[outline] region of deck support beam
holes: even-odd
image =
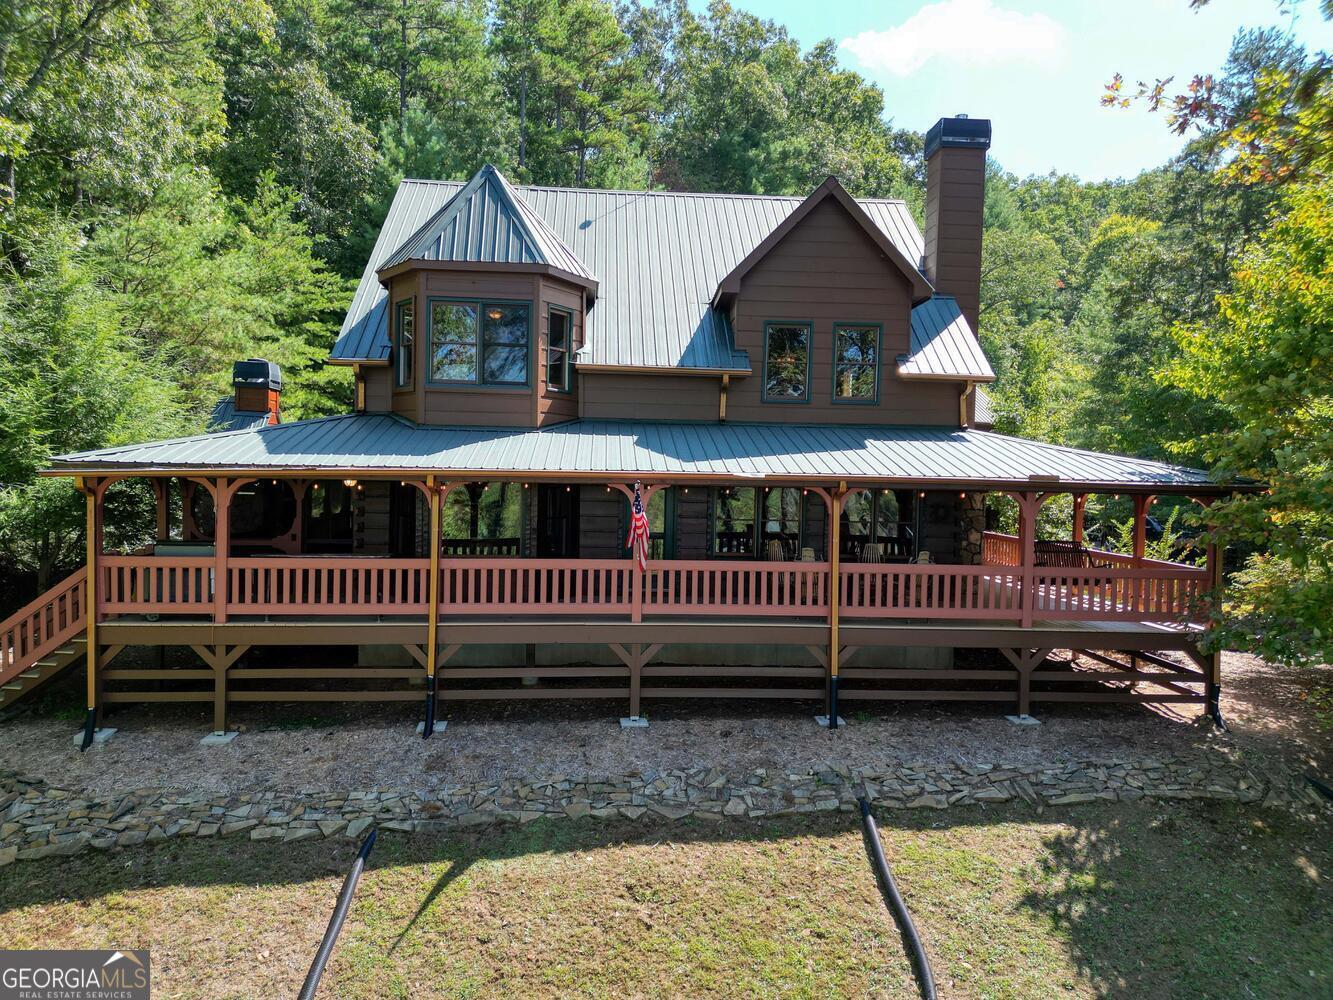
[[[1003,648],[999,651],[1015,668],[1018,674],[1017,716],[1030,716],[1031,698],[1031,680],[1033,671],[1052,653],[1052,648],[1027,648],[1013,649]]]
[[[840,552],[840,516],[843,502],[847,492],[846,482],[840,482],[836,490],[830,491],[828,502],[830,521],[830,541],[829,560],[830,570],[829,593],[829,637],[828,658],[827,725],[830,732],[838,727],[838,696],[840,651],[839,620],[841,597]]]
[[[107,479],[87,480],[80,479],[77,485],[85,492],[86,523],[85,646],[87,708],[83,738],[79,749],[86,751],[93,743],[99,712],[99,659],[101,651],[98,634],[100,595],[100,557],[103,546],[103,504],[105,492],[111,481]]]
[[[441,493],[434,475],[427,476],[426,487],[428,492],[430,525],[429,540],[429,565],[426,656],[427,688],[426,712],[423,729],[423,739],[429,739],[434,729],[437,691],[438,635],[441,534]]]
[[[629,671],[629,718],[638,720],[641,716],[642,668],[660,651],[664,644],[659,642],[650,644],[632,643],[627,647],[619,643],[612,642],[607,645],[615,655],[625,664]]]

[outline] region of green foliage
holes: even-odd
[[[1333,182],[1325,181],[1288,188],[1271,226],[1239,259],[1232,289],[1219,298],[1218,315],[1204,322],[1177,325],[1172,331],[1180,356],[1160,374],[1160,382],[1203,400],[1223,414],[1218,430],[1204,437],[1200,445],[1220,476],[1243,477],[1267,484],[1265,491],[1228,498],[1209,512],[1220,543],[1246,542],[1261,549],[1235,583],[1237,617],[1226,622],[1229,637],[1251,639],[1264,654],[1284,659],[1333,660],[1333,431]]]
[[[114,294],[97,280],[79,229],[60,217],[45,216],[11,236],[18,247],[10,260],[0,263],[0,559],[36,573],[43,584],[56,568],[78,560],[84,520],[83,500],[69,480],[38,479],[36,474],[53,454],[91,449],[182,433],[199,427],[190,418],[176,386],[176,374],[124,328],[120,306]]]

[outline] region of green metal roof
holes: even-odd
[[[746,371],[752,368],[746,353],[737,351],[724,315],[710,306],[719,282],[803,202],[803,198],[696,193],[592,190],[509,185],[495,172],[520,209],[541,220],[551,235],[598,280],[597,305],[587,313],[585,344],[575,359],[581,365],[681,368]],[[409,259],[396,253],[418,235],[440,227],[427,225],[466,186],[461,182],[404,180],[396,193],[333,350],[333,360],[384,362],[389,356],[386,295],[377,274],[390,260]],[[925,242],[904,202],[885,199],[865,199],[857,201],[872,221],[911,263],[921,262]],[[503,253],[519,254],[518,247],[507,243]]]
[[[469,476],[547,474],[585,477],[594,474],[629,480],[636,476],[797,479],[816,483],[844,480],[948,485],[978,483],[1032,487],[1037,476],[1046,490],[1058,483],[1185,492],[1210,486],[1209,476],[1201,470],[1056,446],[982,431],[937,427],[579,421],[538,429],[474,428],[416,425],[390,414],[355,414],[59,456],[51,471],[66,474],[115,471],[230,470],[269,473],[286,469],[373,472],[437,472]]]

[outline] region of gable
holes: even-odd
[[[714,305],[726,304],[738,294],[745,276],[779,247],[799,228],[805,227],[810,216],[828,218],[830,207],[841,208],[856,229],[876,247],[886,262],[899,272],[911,287],[914,301],[922,301],[928,298],[933,290],[917,265],[906,257],[894,243],[875,223],[834,177],[830,176],[720,281],[713,297]]]

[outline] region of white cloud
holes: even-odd
[[[1067,50],[1067,32],[1059,23],[1042,13],[1026,14],[1000,8],[990,0],[941,0],[923,7],[899,25],[880,31],[864,31],[841,42],[841,47],[852,53],[863,67],[900,76],[910,75],[934,58],[965,65],[1025,60],[1049,66],[1061,64]]]

